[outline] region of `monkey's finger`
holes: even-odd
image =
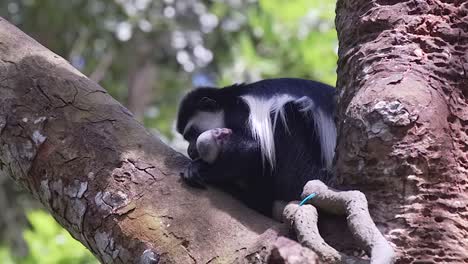
[[[204,180],[202,178],[195,168],[192,166],[188,166],[184,172],[181,172],[181,176],[182,178],[189,186],[203,189],[206,188]]]

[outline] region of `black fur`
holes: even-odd
[[[224,110],[225,120],[225,127],[232,129],[232,134],[214,163],[208,164],[197,158],[197,154],[193,143],[189,149],[190,156],[194,159],[189,167],[185,172],[185,178],[191,185],[203,185],[204,182],[216,184],[235,195],[253,208],[267,215],[271,215],[271,207],[274,200],[290,201],[299,199],[302,188],[307,181],[314,179],[319,179],[327,183],[331,180],[331,174],[327,169],[323,161],[320,144],[314,121],[311,117],[300,110],[300,106],[294,102],[288,103],[284,106],[288,130],[282,122],[278,122],[275,130],[274,137],[276,149],[276,166],[273,168],[262,160],[259,144],[253,137],[248,124],[249,107],[239,96],[248,95],[265,98],[271,97],[275,95],[288,94],[298,98],[305,96],[313,101],[316,106],[329,116],[333,116],[335,106],[334,99],[335,89],[330,86],[313,81],[298,79],[284,78],[265,80],[250,84],[233,85],[222,89],[212,88],[200,88],[192,91],[184,97],[180,105],[177,122],[177,131],[182,134],[187,123],[197,110],[211,111]],[[203,130],[185,138],[192,143]]]

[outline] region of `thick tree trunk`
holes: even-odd
[[[278,249],[275,257],[287,255],[280,245],[294,248],[292,242],[276,241],[279,228],[276,223],[249,210],[229,197],[215,190],[199,190],[188,188],[179,180],[178,174],[188,161],[185,157],[171,149],[145,130],[126,109],[108,95],[106,91],[77,71],[64,60],[46,49],[4,20],[0,18],[0,177],[11,176],[46,206],[58,221],[93,252],[103,263],[206,263],[256,261],[264,261],[274,243]],[[276,226],[263,236],[257,236]]]
[[[345,186],[361,190],[367,195],[372,216],[380,228],[395,245],[400,257],[398,263],[468,263],[468,94],[468,4],[464,1],[421,0],[405,1],[373,0],[338,0],[336,21],[339,38],[338,88],[340,89],[338,118],[340,122],[337,161],[337,173]]]

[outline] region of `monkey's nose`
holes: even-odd
[[[197,150],[196,144],[190,144],[187,150],[187,153],[192,160],[194,160],[198,158],[199,158],[199,154]]]

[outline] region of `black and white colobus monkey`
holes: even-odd
[[[183,179],[191,185],[202,186],[206,183],[216,184],[232,193],[251,207],[267,215],[271,215],[273,202],[277,200],[290,201],[299,199],[303,187],[308,180],[319,179],[326,183],[332,179],[331,168],[336,142],[336,130],[333,118],[335,89],[331,86],[308,80],[283,78],[266,80],[250,84],[240,84],[222,88],[198,88],[188,93],[181,101],[177,122],[177,130],[189,142],[188,153],[192,160],[191,164],[182,174]]]

